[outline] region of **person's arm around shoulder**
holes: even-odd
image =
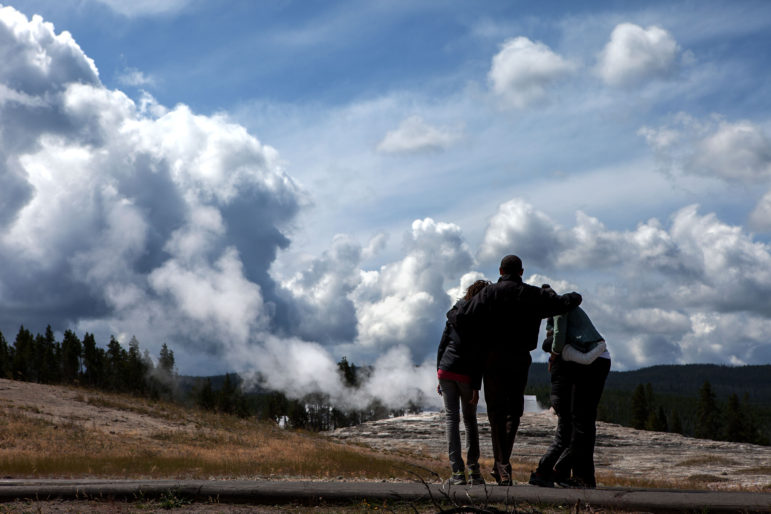
[[[579,306],[582,301],[582,296],[576,292],[572,292],[561,295],[559,295],[547,285],[540,287],[539,293],[540,305],[543,310],[541,313],[541,318],[563,314]]]

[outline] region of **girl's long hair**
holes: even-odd
[[[491,282],[486,280],[477,280],[468,287],[464,296],[464,299],[468,301],[469,300],[487,286],[491,284]]]

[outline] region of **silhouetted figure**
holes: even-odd
[[[501,276],[497,282],[488,286],[457,311],[456,326],[461,338],[470,337],[485,341],[485,352],[483,368],[484,393],[490,422],[493,452],[495,461],[491,474],[499,485],[511,485],[511,469],[510,458],[516,434],[524,407],[524,393],[531,361],[530,351],[536,349],[541,319],[564,313],[580,304],[581,296],[574,292],[559,296],[554,291],[522,283],[523,268],[521,259],[514,255],[507,255],[502,259],[499,270]]]
[[[467,483],[461,449],[459,425],[460,418],[459,405],[462,412],[466,433],[467,463],[470,473],[469,479],[472,485],[480,485],[485,483],[479,468],[479,458],[480,454],[476,411],[482,379],[482,346],[477,337],[461,339],[454,325],[455,316],[459,308],[491,282],[484,280],[478,280],[469,286],[463,298],[458,301],[447,314],[446,325],[439,345],[437,359],[438,392],[443,396],[446,419],[446,430],[449,458],[452,469],[451,485],[461,485]]]
[[[551,403],[558,416],[558,422],[554,440],[541,459],[535,472],[531,474],[529,484],[550,487],[556,483],[564,487],[596,488],[595,470],[593,457],[596,438],[596,424],[597,410],[611,363],[604,339],[594,326],[586,313],[579,306],[563,315],[557,316],[547,322],[547,337],[542,347],[545,351],[550,352],[549,369],[551,376]]]

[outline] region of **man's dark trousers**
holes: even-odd
[[[524,392],[527,382],[531,358],[529,352],[503,357],[493,352],[487,359],[484,375],[484,391],[490,425],[494,460],[493,475],[498,482],[511,480],[511,468],[510,459],[516,435],[524,408]]]

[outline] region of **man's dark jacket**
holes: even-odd
[[[459,308],[455,316],[455,327],[462,338],[484,341],[488,351],[500,357],[530,352],[537,347],[540,324],[542,319],[569,311],[581,303],[581,295],[575,292],[559,295],[549,288],[542,288],[523,283],[519,275],[502,275],[497,282],[488,286]]]
[[[462,340],[454,327],[455,317],[460,307],[466,304],[467,300],[461,299],[447,312],[447,320],[438,350],[437,359],[437,369],[448,371],[470,377],[472,389],[481,390],[482,374],[482,348],[473,343],[479,339],[471,337]]]

